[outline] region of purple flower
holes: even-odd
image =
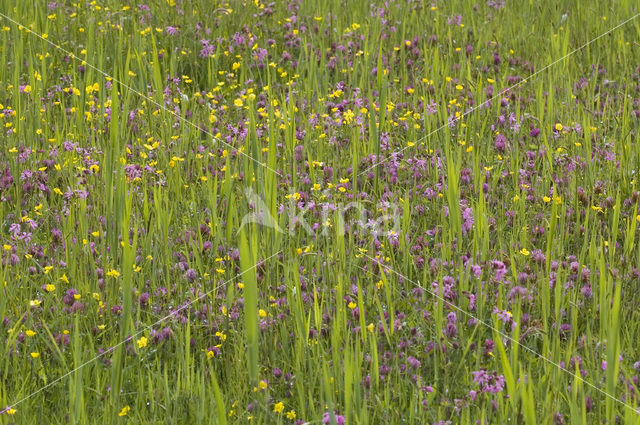
[[[501,9],[505,7],[505,1],[503,0],[488,0],[487,2],[487,6],[490,7],[491,7],[497,10]]]
[[[489,382],[489,377],[486,371],[485,370],[482,370],[478,371],[473,371],[472,373],[473,377],[473,381],[476,385],[481,386],[482,386]]]
[[[454,15],[450,17],[447,20],[448,25],[453,25],[460,26],[462,18],[462,16],[460,15]]]
[[[495,277],[497,281],[502,281],[503,277],[507,274],[507,269],[504,263],[498,260],[492,260],[491,263],[492,267],[494,268],[496,273]]]
[[[407,358],[407,362],[411,368],[416,369],[420,368],[421,364],[421,362],[416,358],[412,356],[410,356]]]
[[[189,268],[185,273],[184,276],[186,280],[190,283],[194,282],[197,276],[197,272],[193,269]]]
[[[334,424],[343,425],[346,423],[346,419],[344,416],[333,413],[325,412],[323,416],[322,423],[325,424]]]
[[[510,323],[512,320],[512,316],[511,312],[505,310],[501,310],[496,307],[494,307],[493,313],[498,315],[499,320],[503,321],[503,323]]]
[[[484,370],[478,371],[472,371],[473,381],[480,389],[482,393],[496,394],[504,389],[506,381],[503,375],[499,375],[495,372],[488,373],[488,372]],[[473,397],[475,398],[476,394],[474,392]]]
[[[503,134],[499,134],[496,138],[495,142],[495,146],[498,151],[502,153],[505,151],[507,139]]]

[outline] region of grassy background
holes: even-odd
[[[43,38],[3,18],[0,36],[0,99],[4,129],[0,154],[0,236],[2,243],[0,333],[7,339],[0,353],[0,423],[295,423],[345,420],[349,424],[408,423],[637,423],[638,341],[638,183],[639,19],[635,19],[583,48],[585,44],[639,12],[633,1],[508,2],[502,9],[485,2],[348,1],[250,2],[150,1],[145,5],[114,1],[45,3],[1,0],[0,11]],[[399,207],[399,226],[375,235],[358,229],[356,212],[321,214],[356,199],[368,207],[369,218],[382,220],[386,201]],[[239,229],[243,218],[257,207],[244,199],[247,188],[258,195],[284,232],[253,224]],[[300,215],[312,200],[316,204],[302,216],[314,229],[292,225],[290,214]],[[528,80],[467,115],[462,114],[522,80]],[[486,386],[473,381],[475,371],[497,374]],[[68,376],[30,397],[39,389],[80,366]],[[499,134],[507,138],[505,148],[498,147]],[[462,310],[485,322],[472,323]]]

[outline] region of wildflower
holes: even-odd
[[[480,387],[482,393],[490,393],[495,394],[503,390],[505,383],[505,379],[503,375],[498,375],[496,372],[488,373],[484,370],[478,371],[472,371],[473,378],[473,382]]]
[[[15,415],[17,413],[17,409],[13,408],[10,408],[8,407],[3,411],[9,415]]]
[[[110,270],[110,271],[105,274],[110,277],[114,277],[116,278],[120,276],[120,274],[117,270],[113,269]]]
[[[259,309],[258,313],[260,317],[266,317],[267,315],[266,311],[262,309]]]
[[[287,412],[286,417],[287,415],[287,419],[292,420],[296,418],[296,412],[294,410],[290,410],[292,411]]]
[[[328,424],[332,423],[332,419],[339,425],[343,425],[346,423],[346,419],[344,416],[333,413],[325,412],[323,416],[322,423],[324,424]]]
[[[144,336],[137,340],[137,344],[138,348],[142,348],[146,347],[148,342],[147,338]]]
[[[261,380],[258,385],[261,390],[263,390],[267,388],[268,386],[267,382],[265,380]]]
[[[45,290],[48,292],[52,292],[55,291],[56,288],[54,284],[46,284],[45,286]]]
[[[130,406],[128,405],[127,405],[122,408],[123,409],[119,412],[118,416],[121,417],[126,416],[130,410]]]
[[[207,350],[207,358],[209,359],[213,359],[211,358],[215,357],[215,352],[213,350],[209,350],[208,352]]]
[[[531,255],[530,254],[530,253],[526,248],[522,248],[520,251],[521,254],[525,256]]]
[[[243,106],[243,102],[240,98],[234,100],[234,105],[237,107],[241,107]]]
[[[40,355],[40,353],[38,352],[31,352],[30,355],[33,359],[34,357],[34,359],[39,357]]]
[[[276,413],[280,414],[284,409],[284,404],[281,402],[279,402],[274,405],[273,410]]]
[[[493,313],[498,315],[498,319],[502,321],[504,322],[502,323],[510,323],[512,320],[512,315],[511,311],[501,310],[496,307],[494,307]]]
[[[556,131],[562,131],[564,127],[563,126],[562,124],[558,123],[556,123],[554,127]]]
[[[416,369],[420,368],[421,364],[421,362],[416,358],[412,356],[410,356],[407,358],[407,362],[411,368]]]

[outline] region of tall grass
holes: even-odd
[[[637,423],[639,372],[637,289],[639,278],[638,211],[639,17],[589,43],[639,12],[635,2],[441,2],[217,2],[157,0],[135,5],[118,1],[80,3],[0,0],[0,120],[4,129],[0,154],[0,332],[5,338],[0,354],[0,423],[191,423],[342,424]]]

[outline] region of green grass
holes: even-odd
[[[84,3],[0,0],[0,122],[4,126],[0,154],[1,333],[5,342],[0,351],[0,424],[53,423],[273,424],[316,423],[378,424],[575,423],[640,424],[637,410],[640,361],[637,285],[640,280],[639,199],[640,19],[635,1],[506,2],[503,8],[486,1],[412,2],[257,2],[149,1],[145,6],[110,0]],[[482,370],[488,374],[484,383],[473,376]]]

